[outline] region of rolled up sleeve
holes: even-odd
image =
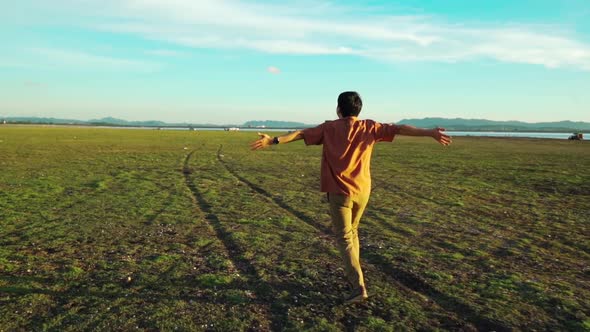
[[[398,126],[394,124],[387,124],[375,123],[375,138],[377,142],[383,141],[388,142],[392,142],[394,138],[399,132],[399,126]]]
[[[323,124],[313,128],[308,128],[303,130],[303,138],[306,145],[318,145],[323,144],[324,129],[324,125]]]

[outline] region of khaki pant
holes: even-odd
[[[337,194],[329,193],[328,198],[332,223],[332,229],[336,237],[337,243],[344,262],[346,276],[353,289],[364,287],[364,281],[363,274],[360,263],[360,250],[358,234],[359,223],[369,199],[369,195],[361,195],[353,197]]]

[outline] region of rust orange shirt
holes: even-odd
[[[321,192],[336,193],[351,196],[355,196],[361,193],[367,193],[371,191],[370,161],[373,147],[376,142],[385,141],[391,142],[398,131],[398,126],[390,124],[383,124],[370,120],[360,120],[356,117],[348,117],[326,122],[316,127],[303,130],[303,137],[306,145],[323,145],[321,168]]]

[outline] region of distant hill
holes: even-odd
[[[426,118],[422,119],[403,119],[396,124],[407,124],[419,127],[429,128],[439,126],[448,130],[459,131],[536,131],[559,132],[590,131],[590,123],[586,122],[561,121],[557,122],[550,122],[530,123],[518,121],[496,121],[480,119],[467,119],[457,118],[453,119],[437,118]]]
[[[86,121],[82,120],[36,117],[0,117],[0,121],[5,120],[9,123],[32,124],[61,124],[78,125],[101,126],[116,126],[139,127],[217,127],[236,126],[234,125],[225,125],[203,124],[179,123],[168,123],[161,121],[154,120],[142,121],[130,121],[109,117],[98,119],[94,119]]]
[[[312,126],[303,123],[295,122],[269,120],[259,121],[249,121],[241,125],[233,124],[218,125],[212,124],[175,123],[169,123],[155,120],[141,121],[130,121],[111,117],[107,117],[99,119],[92,119],[87,121],[79,120],[54,118],[34,117],[11,117],[1,118],[0,116],[0,121],[5,120],[10,123],[50,124],[62,124],[85,125],[116,126],[158,127],[190,127],[250,127],[254,128],[258,127],[273,128],[304,128]]]
[[[6,117],[4,118],[0,117],[0,121],[5,120],[11,123],[24,123],[47,124],[86,124],[85,121],[70,119],[63,119],[47,117]]]
[[[241,126],[246,127],[259,127],[282,128],[302,128],[309,127],[312,125],[303,124],[305,123],[293,122],[279,121],[269,120],[265,120],[263,121],[250,121],[246,122]]]
[[[171,125],[161,121],[152,120],[148,121],[129,121],[115,118],[111,117],[106,117],[101,119],[95,119],[87,121],[87,123],[92,124],[105,124],[109,125],[130,126],[148,126],[152,127],[165,126]]]

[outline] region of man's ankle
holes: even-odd
[[[349,296],[346,298],[345,302],[348,303],[358,303],[362,302],[368,298],[368,295],[365,286],[359,286],[351,292]]]

